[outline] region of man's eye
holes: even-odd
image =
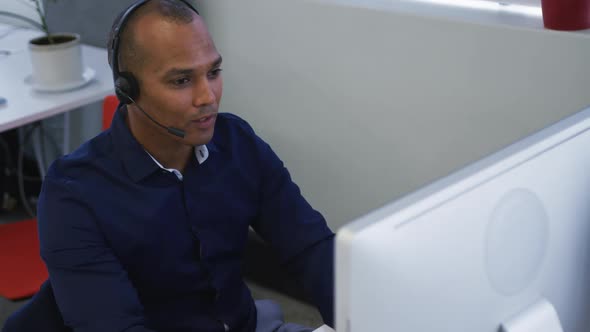
[[[213,79],[218,77],[222,71],[222,69],[221,68],[217,68],[213,70],[209,73],[208,77]]]
[[[183,86],[189,83],[190,81],[190,79],[185,77],[184,78],[174,79],[172,83],[177,86]]]

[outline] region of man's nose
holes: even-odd
[[[204,78],[195,84],[193,102],[194,106],[199,107],[210,105],[215,102],[215,95],[213,90],[211,84],[208,79]]]

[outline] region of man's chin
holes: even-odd
[[[194,137],[188,137],[188,139],[185,138],[186,141],[188,141],[189,145],[196,146],[204,145],[208,144],[211,140],[213,136],[213,131],[210,132],[212,133],[197,135],[192,136]]]

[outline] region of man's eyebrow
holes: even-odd
[[[164,77],[179,76],[190,75],[194,73],[194,69],[188,68],[185,69],[181,68],[173,68],[169,70],[162,76]],[[220,66],[222,62],[222,57],[220,56],[211,64],[211,68],[216,68]]]
[[[222,61],[222,57],[220,55],[213,63],[211,67],[214,68],[219,67],[221,65]]]
[[[164,77],[169,77],[179,75],[189,75],[193,73],[194,71],[193,69],[189,69],[173,68],[169,70],[164,74]]]

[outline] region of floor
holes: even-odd
[[[0,297],[0,326],[3,326],[6,319],[10,314],[22,306],[27,300],[17,301],[13,301]],[[19,220],[28,219],[28,217],[25,213],[18,211],[14,212],[2,212],[0,215],[0,224],[10,223]]]
[[[272,299],[279,303],[283,309],[286,321],[300,324],[305,326],[316,327],[323,325],[319,312],[313,307],[288,296],[280,293],[252,282],[247,282],[255,299]],[[27,302],[27,300],[13,301],[0,297],[0,328],[4,325],[5,320],[14,312]],[[0,215],[0,224],[12,222],[16,220],[26,219],[26,215],[21,212],[8,213],[2,212]]]
[[[248,285],[255,299],[272,299],[279,303],[283,309],[286,322],[298,323],[298,324],[311,327],[320,327],[323,323],[320,315],[316,308],[285,295],[250,282]]]

